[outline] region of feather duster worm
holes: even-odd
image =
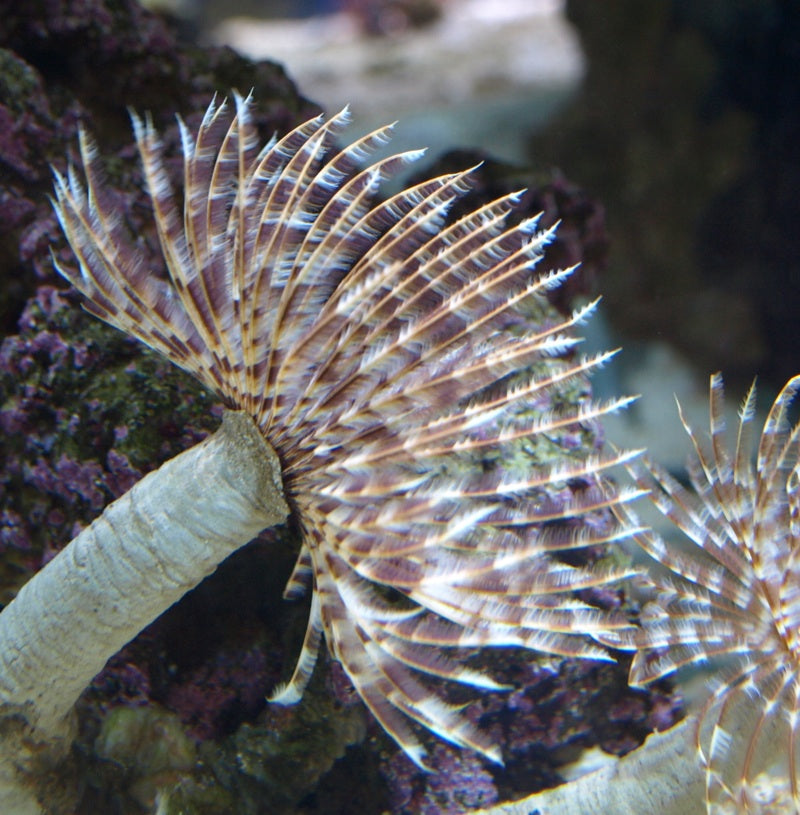
[[[182,203],[173,195],[158,136],[150,122],[133,119],[167,274],[154,273],[136,249],[106,190],[96,149],[86,134],[80,136],[86,187],[74,170],[56,179],[56,211],[80,266],[58,270],[86,297],[86,309],[161,353],[202,382],[249,421],[280,461],[280,485],[302,534],[302,546],[287,595],[313,583],[310,619],[296,670],[272,698],[286,704],[300,699],[322,637],[375,717],[415,762],[424,762],[418,724],[446,740],[501,760],[491,740],[437,692],[439,678],[494,690],[499,685],[460,657],[479,646],[519,646],[558,655],[609,658],[592,637],[629,627],[624,616],[588,606],[575,592],[618,580],[628,568],[570,565],[571,551],[613,543],[633,531],[611,520],[607,510],[639,493],[613,488],[604,473],[635,454],[578,450],[565,439],[630,401],[592,402],[584,378],[612,355],[576,357],[574,328],[591,314],[594,303],[561,320],[546,308],[546,296],[571,270],[537,274],[533,270],[552,232],[537,232],[536,219],[508,224],[517,196],[508,194],[448,224],[447,211],[469,186],[468,172],[445,175],[411,186],[375,205],[374,196],[383,180],[421,155],[416,151],[382,158],[361,170],[362,162],[388,140],[391,128],[382,128],[337,151],[333,145],[349,114],[315,118],[261,148],[250,115],[251,101],[237,96],[232,117],[226,103],[210,105],[195,138],[181,122],[184,163]],[[215,511],[199,489],[176,501],[176,512],[192,517],[201,539],[217,533],[206,513]],[[247,487],[237,505],[245,538],[265,523],[263,503],[281,505],[280,496],[259,502]],[[0,617],[0,625],[40,614],[45,599],[30,589],[26,606],[17,599]],[[5,682],[14,655],[4,654],[0,678],[9,702],[26,702],[37,692]],[[115,557],[108,554],[102,583],[92,588],[96,604],[117,581]],[[137,544],[169,553],[169,529]],[[211,460],[202,476],[209,496],[217,491]],[[583,392],[576,406],[558,396],[569,386]],[[51,672],[46,646],[34,656],[43,673]],[[536,453],[537,446],[553,446],[555,465]],[[159,488],[158,472],[148,481],[151,499]],[[56,706],[62,715],[74,701],[74,693]],[[171,601],[148,607],[149,620]],[[142,621],[141,611],[129,608],[128,619]],[[33,651],[17,636],[13,649]],[[104,642],[107,657],[122,643]],[[73,687],[91,680],[85,669]]]

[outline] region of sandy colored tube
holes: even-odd
[[[282,522],[289,513],[282,494],[278,459],[246,414],[227,411],[221,427],[214,435],[150,473],[113,504],[25,585],[0,616],[0,703],[9,712],[19,710],[42,740],[61,738],[68,715],[78,697],[114,653],[212,571],[223,559],[257,535],[264,528]]]
[[[641,747],[605,767],[585,775],[570,783],[529,796],[519,801],[502,804],[479,811],[473,815],[612,815],[642,815],[647,812],[662,815],[697,815],[705,812],[705,774],[698,759],[695,739],[696,719],[690,717],[668,731],[652,734]]]

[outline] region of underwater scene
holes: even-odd
[[[0,812],[12,815],[553,815],[669,813],[787,815],[800,812],[800,519],[799,329],[800,9],[780,0],[614,0],[324,0],[218,3],[213,0],[0,0]]]

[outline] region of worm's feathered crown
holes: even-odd
[[[416,762],[424,752],[409,718],[456,744],[472,747],[499,761],[497,749],[455,706],[445,703],[426,675],[493,689],[499,685],[460,659],[465,650],[481,646],[520,646],[560,655],[608,658],[591,635],[628,626],[626,620],[584,604],[574,593],[619,578],[624,571],[569,565],[571,550],[600,545],[629,534],[605,510],[639,491],[617,491],[602,481],[602,473],[631,454],[588,454],[574,443],[601,416],[629,402],[626,398],[598,405],[588,398],[584,376],[610,357],[566,358],[578,342],[571,330],[591,313],[593,304],[564,319],[553,318],[544,297],[571,272],[532,273],[551,232],[537,232],[535,218],[510,227],[505,221],[518,196],[508,194],[447,225],[447,209],[468,187],[466,172],[441,176],[403,190],[375,206],[373,197],[382,180],[421,154],[395,154],[360,170],[362,161],[388,140],[390,127],[380,129],[335,152],[332,144],[348,119],[346,110],[326,121],[319,116],[259,149],[248,100],[237,97],[235,115],[212,102],[194,139],[183,125],[184,192],[182,209],[176,203],[152,123],[133,120],[169,278],[165,280],[148,270],[105,192],[96,150],[84,134],[81,143],[87,189],[73,171],[56,181],[56,210],[81,268],[60,270],[86,297],[88,310],[167,356],[235,406],[249,412],[281,458],[285,490],[302,529],[303,545],[287,594],[313,575],[314,592],[306,638],[294,675],[273,698],[284,703],[298,700],[313,666],[321,634],[373,714]]]
[[[652,497],[658,509],[688,536],[684,547],[652,533],[637,535],[638,542],[666,570],[653,572],[658,595],[644,610],[641,631],[634,634],[630,644],[638,649],[631,668],[631,684],[642,685],[689,665],[710,662],[716,668],[712,691],[698,717],[697,745],[701,761],[706,767],[708,811],[716,815],[731,813],[800,813],[798,730],[800,718],[800,424],[789,423],[789,405],[800,387],[800,376],[788,381],[768,413],[753,459],[753,421],[755,410],[755,386],[742,404],[733,452],[726,446],[722,378],[717,374],[710,378],[710,443],[704,443],[680,414],[696,454],[689,465],[692,492],[652,463],[631,468],[641,488],[653,490]]]

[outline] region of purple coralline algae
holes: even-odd
[[[0,167],[0,286],[5,294],[0,304],[0,332],[11,333],[25,300],[31,296],[37,283],[55,281],[49,256],[51,246],[61,258],[64,242],[47,198],[52,186],[51,164],[63,172],[66,158],[76,159],[76,128],[81,121],[100,141],[104,155],[132,158],[128,109],[150,113],[163,132],[168,124],[173,130],[166,136],[177,144],[176,113],[181,113],[192,126],[197,111],[203,111],[214,93],[229,95],[232,88],[253,89],[261,103],[257,121],[264,137],[286,129],[311,115],[316,108],[300,96],[280,66],[270,62],[253,63],[227,49],[182,42],[174,29],[160,17],[143,9],[135,0],[0,0]],[[115,177],[113,187],[121,192],[124,210],[134,228],[149,210],[136,175]]]
[[[413,813],[417,815],[458,815],[472,809],[488,806],[498,801],[498,794],[493,775],[477,755],[441,743],[434,746],[426,762],[433,773],[424,775],[403,753],[397,753],[388,760],[383,770],[390,786],[390,800],[393,813]]]
[[[402,754],[387,755],[380,768],[389,789],[394,812],[398,815],[428,815],[435,812],[456,813],[488,805],[499,800],[510,800],[564,782],[560,769],[578,760],[584,750],[595,746],[612,755],[621,755],[639,746],[648,733],[669,727],[679,719],[680,702],[666,685],[647,693],[630,689],[626,684],[627,666],[620,664],[583,661],[530,659],[526,654],[510,653],[494,664],[498,678],[515,687],[510,693],[487,694],[467,707],[469,717],[479,726],[490,731],[503,752],[504,766],[497,766],[445,745],[435,744],[427,761],[434,773],[423,773]]]
[[[188,733],[198,741],[219,738],[229,732],[231,721],[252,720],[264,707],[264,684],[257,679],[268,676],[266,653],[260,648],[254,646],[248,649],[231,653],[221,652],[215,654],[212,663],[197,666],[184,677],[170,684],[164,702],[169,709],[175,711],[188,727]]]
[[[43,286],[27,304],[19,320],[19,333],[5,337],[0,344],[0,450],[4,464],[0,477],[0,545],[3,555],[0,588],[7,601],[9,591],[15,591],[30,572],[37,569],[109,503],[129,489],[145,472],[204,437],[215,421],[212,399],[193,383],[175,376],[170,366],[149,354],[142,356],[134,344],[115,332],[106,330],[53,287]]]

